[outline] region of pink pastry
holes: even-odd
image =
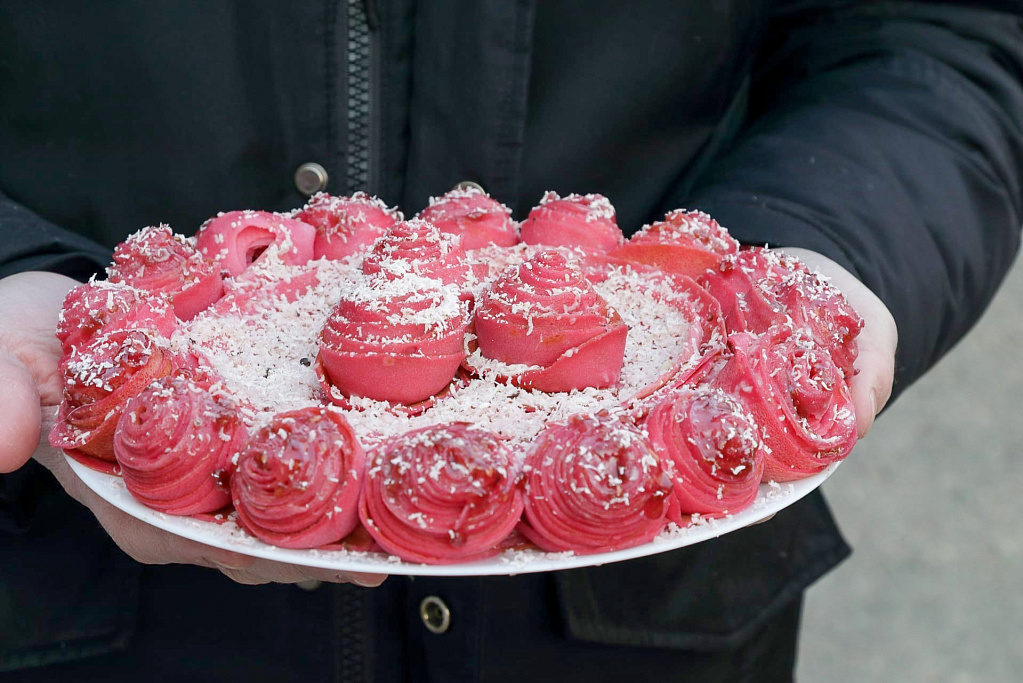
[[[301,265],[313,259],[316,229],[300,220],[269,212],[245,210],[220,214],[206,222],[198,231],[196,237],[196,246],[205,257],[214,261],[232,277],[237,277],[268,251],[275,254],[285,265]]]
[[[455,376],[465,356],[465,338],[470,321],[469,302],[463,299],[455,285],[441,285],[439,281],[410,274],[401,279],[390,279],[379,274],[355,283],[334,308],[320,334],[318,361],[322,367],[328,395],[357,396],[409,405],[423,401],[446,388]]]
[[[567,421],[548,425],[538,436],[526,458],[526,495],[522,533],[541,549],[554,552],[571,551],[582,554],[619,550],[648,542],[665,527],[668,500],[672,484],[657,455],[641,431],[626,423],[606,417],[575,415]]]
[[[213,512],[231,504],[231,495],[226,485],[226,474],[231,465],[230,459],[245,441],[246,431],[239,417],[237,405],[222,392],[210,393],[207,387],[182,377],[164,377],[151,384],[141,393],[128,401],[120,417],[113,441],[113,449],[128,491],[147,507],[169,514],[184,515]]]
[[[786,324],[805,331],[820,345],[829,351],[847,380],[855,374],[854,364],[857,354],[855,338],[863,326],[863,321],[840,292],[821,275],[810,271],[795,257],[760,248],[744,250],[723,260],[717,269],[704,274],[699,281],[721,304],[729,332],[749,331],[760,335],[773,325]]]
[[[511,216],[511,209],[494,199],[478,188],[469,188],[452,190],[438,198],[430,198],[429,206],[419,213],[417,217],[427,221],[436,226],[441,232],[460,236],[462,248],[471,250],[493,245],[507,247],[518,243],[518,226]]]
[[[519,521],[523,506],[522,493],[519,483],[519,463],[499,436],[465,422],[421,428],[408,432],[389,441],[378,450],[369,466],[369,478],[360,499],[360,516],[364,526],[384,550],[407,561],[434,564],[468,561],[495,555]]]
[[[352,429],[343,416],[329,408],[312,407],[278,414],[254,434],[238,456],[237,468],[231,477],[232,498],[241,525],[253,535],[267,543],[284,548],[315,548],[339,541],[355,528],[358,520],[358,498],[364,475],[364,455]]]
[[[403,219],[402,213],[394,208],[389,208],[384,202],[363,192],[357,192],[350,196],[337,197],[321,192],[312,196],[304,207],[293,216],[297,219],[313,226],[317,230],[313,248],[315,258],[337,260],[367,249],[373,242],[395,224]]]
[[[677,210],[668,213],[664,220],[644,227],[630,238],[624,245],[611,251],[609,256],[627,262],[654,266],[665,272],[675,273],[695,278],[708,269],[716,267],[723,257],[739,251],[739,243],[709,215],[698,211]]]
[[[444,284],[455,284],[465,295],[475,283],[475,276],[466,259],[466,255],[458,236],[442,233],[435,225],[420,219],[411,219],[398,223],[387,231],[373,246],[363,261],[362,270],[367,275],[379,275],[393,280],[402,278],[409,274],[437,280]]]
[[[616,311],[608,306],[577,267],[557,251],[542,251],[526,262],[509,270],[485,292],[477,306],[474,321],[479,350],[483,356],[508,364],[530,366],[512,378],[517,385],[548,392],[559,392],[588,387],[609,387],[617,383],[621,371],[628,328]]]
[[[169,226],[162,225],[155,227],[148,227],[134,234],[115,248],[112,265],[108,269],[110,282],[127,284],[162,296],[171,302],[178,318],[188,321],[206,309],[223,295],[223,284],[220,268],[196,250],[188,240],[172,232]]]
[[[105,281],[90,281],[71,290],[66,296],[60,313],[56,335],[60,341],[65,356],[71,353],[72,349],[83,346],[100,334],[107,334],[118,330],[135,329],[150,330],[164,337],[169,337],[178,326],[178,320],[168,302],[157,295],[122,284],[115,284]]]
[[[765,447],[765,480],[786,481],[806,477],[847,456],[857,441],[855,413],[848,387],[842,372],[826,349],[820,348],[812,338],[785,325],[777,325],[758,337],[749,333],[734,333],[729,339],[733,354],[712,382],[743,403],[763,429]]]
[[[681,526],[685,523],[683,516],[694,514],[711,515],[742,510],[755,500],[764,469],[764,453],[761,429],[752,416],[737,400],[719,389],[705,386],[681,391],[652,409],[643,424],[653,447],[668,463],[674,491],[669,517]]]
[[[598,194],[577,195],[572,194],[562,198],[555,192],[549,191],[543,197],[539,205],[533,208],[521,226],[520,237],[523,243],[550,246],[577,247],[587,252],[606,253],[621,245],[625,239],[617,223],[615,209],[607,198]]]
[[[97,461],[114,462],[113,441],[116,425],[126,402],[155,380],[174,372],[176,357],[142,331],[119,330],[97,337],[85,347],[74,350],[61,364],[64,377],[63,399],[50,438],[51,445],[62,449],[85,464],[108,471],[110,466]]]

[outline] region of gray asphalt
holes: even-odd
[[[1023,359],[1023,267],[1019,262],[979,325],[925,377],[907,391],[875,425],[873,430],[823,488],[845,535],[855,549],[852,557],[808,591],[797,673],[801,683],[861,681],[933,682],[1023,682]]]

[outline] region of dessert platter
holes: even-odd
[[[520,224],[501,203],[475,188],[451,190],[411,219],[362,192],[345,198],[320,193],[294,213],[235,211],[213,217],[188,238],[163,225],[143,228],[117,247],[105,280],[93,280],[69,292],[56,333],[63,349],[64,396],[49,441],[64,452],[85,484],[129,514],[178,535],[250,555],[343,571],[446,575],[513,574],[602,564],[679,548],[764,520],[820,485],[855,446],[857,428],[849,389],[861,320],[834,286],[790,255],[742,246],[704,212],[676,210],[626,239],[605,196],[547,194]]]

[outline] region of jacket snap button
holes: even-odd
[[[328,181],[328,174],[325,168],[319,164],[314,162],[309,162],[303,164],[296,169],[294,176],[294,180],[297,190],[305,196],[310,196],[325,189]]]
[[[314,579],[302,581],[296,583],[296,586],[305,591],[311,592],[317,590],[322,586],[322,582]]]
[[[451,616],[450,610],[444,601],[440,598],[436,596],[428,596],[421,601],[419,610],[421,619],[424,625],[431,633],[438,634],[443,634],[449,629]]]
[[[463,181],[456,184],[453,189],[456,190],[465,190],[474,189],[480,192],[485,194],[484,188],[479,184],[475,182],[471,181]]]

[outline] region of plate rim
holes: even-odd
[[[308,567],[343,572],[384,573],[390,575],[458,577],[511,575],[592,567],[663,553],[716,538],[765,520],[793,504],[821,486],[840,465],[841,461],[832,462],[825,469],[806,478],[782,483],[766,482],[761,484],[755,502],[740,511],[720,519],[701,518],[695,525],[682,529],[672,524],[652,541],[626,549],[591,554],[551,553],[535,550],[509,550],[487,559],[455,564],[432,565],[407,562],[393,556],[370,552],[341,550],[297,550],[280,548],[266,544],[249,535],[231,522],[221,524],[188,517],[169,515],[145,506],[129,494],[121,476],[95,471],[64,453],[65,459],[82,482],[105,501],[134,518],[167,532],[203,544],[249,556]]]

